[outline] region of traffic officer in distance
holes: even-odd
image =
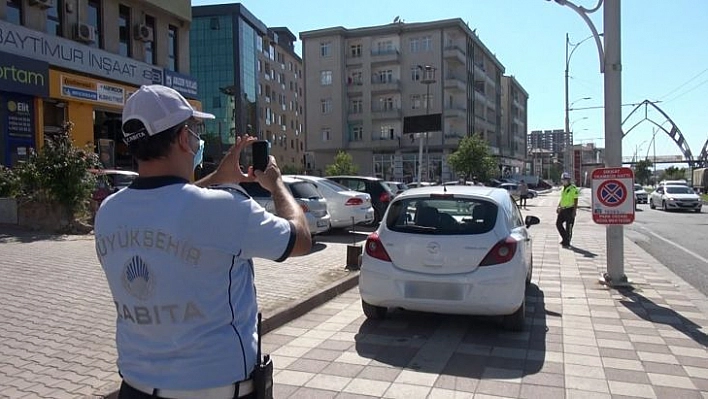
[[[561,177],[562,186],[561,197],[557,210],[557,215],[556,226],[562,240],[560,243],[564,248],[569,248],[571,243],[573,227],[576,215],[579,195],[579,191],[577,187],[571,183],[570,173],[564,172]]]
[[[201,163],[204,145],[198,134],[201,119],[215,116],[197,111],[175,90],[159,85],[142,86],[127,100],[123,112],[123,138],[137,161],[139,176],[131,185],[105,199],[96,215],[95,228],[96,251],[112,293],[117,313],[116,339],[119,372],[123,378],[119,398],[217,398],[256,397],[251,375],[257,360],[257,307],[252,258],[259,257],[279,261],[309,253],[311,248],[310,234],[303,212],[285,186],[273,156],[264,172],[248,169],[247,175],[241,172],[239,161],[241,151],[256,139],[248,136],[239,137],[215,171],[194,184],[190,183],[195,167]],[[242,191],[204,188],[212,185],[237,183],[255,180],[271,193],[278,216],[269,213]]]

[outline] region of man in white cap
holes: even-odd
[[[240,137],[215,171],[195,184],[189,183],[195,168],[201,161],[204,143],[198,135],[200,120],[215,116],[195,110],[176,90],[159,85],[142,86],[127,100],[123,112],[123,138],[137,161],[139,176],[131,185],[104,200],[95,220],[95,240],[97,255],[105,272],[117,311],[116,338],[119,372],[123,378],[119,398],[227,398],[256,397],[252,374],[257,362],[257,308],[252,257],[259,257],[279,261],[309,253],[311,246],[310,235],[303,212],[282,182],[281,175],[273,156],[264,172],[249,169],[246,175],[239,168],[240,152],[255,140],[249,136]],[[266,211],[244,193],[201,187],[255,180],[271,193],[278,217]]]
[[[579,191],[576,186],[571,183],[570,173],[564,172],[561,177],[562,186],[561,197],[557,210],[557,214],[556,227],[562,239],[560,244],[565,248],[569,248],[572,237],[572,232],[577,210],[579,194]]]

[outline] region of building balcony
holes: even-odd
[[[457,62],[461,64],[466,64],[466,56],[464,51],[460,47],[453,45],[444,47],[443,55],[444,59],[449,61],[453,61]]]
[[[461,92],[465,92],[467,88],[466,82],[462,79],[454,75],[446,75],[444,81],[444,88],[450,90]]]
[[[396,119],[401,120],[401,108],[377,108],[372,108],[372,112],[371,119]]]
[[[386,80],[372,79],[372,87],[371,89],[372,93],[376,93],[396,91],[400,91],[401,87],[401,82],[397,79]]]
[[[446,132],[444,136],[444,137],[446,141],[448,140],[452,141],[453,140],[457,140],[461,139],[465,137],[465,134],[458,132]]]
[[[369,145],[374,148],[378,150],[379,149],[390,149],[399,148],[401,144],[400,143],[401,141],[399,137],[395,137],[392,139],[388,137],[381,137],[379,132],[374,132],[376,133],[372,133],[372,141]]]
[[[347,92],[350,93],[361,93],[363,90],[363,86],[364,88],[363,82],[357,81],[348,81],[347,84]]]
[[[364,117],[364,114],[361,112],[356,112],[350,111],[347,115],[347,120],[350,121],[362,121]]]
[[[444,116],[447,118],[466,118],[467,116],[467,111],[464,107],[452,106],[449,105],[445,107]]]
[[[396,49],[390,49],[386,50],[371,50],[371,64],[373,65],[377,64],[400,63],[400,52]]]
[[[346,59],[346,66],[361,66],[363,63],[363,57],[360,56],[356,57],[351,56],[347,56]]]

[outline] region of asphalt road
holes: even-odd
[[[651,210],[648,205],[641,204],[635,215],[635,223],[626,228],[626,235],[644,249],[688,283],[704,294],[708,296],[708,246],[706,242],[708,235],[708,205],[704,205],[702,213],[671,211]]]

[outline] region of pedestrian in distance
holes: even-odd
[[[561,191],[561,198],[557,208],[557,215],[556,226],[562,240],[560,243],[564,248],[570,248],[574,223],[575,221],[578,203],[579,191],[577,187],[571,183],[570,173],[564,172],[561,177],[562,188]]]
[[[526,184],[524,180],[521,180],[519,186],[518,184],[519,198],[519,206],[525,208],[523,209],[527,209],[527,201],[529,193],[529,189],[527,184]]]
[[[264,171],[247,168],[245,174],[239,167],[240,153],[256,140],[246,135],[239,137],[214,171],[195,183],[191,183],[195,168],[202,162],[204,142],[199,135],[202,119],[215,116],[197,111],[176,90],[160,85],[142,86],[127,100],[123,112],[122,132],[131,154],[137,161],[139,176],[131,185],[104,200],[96,216],[95,241],[97,255],[106,276],[117,311],[116,329],[117,365],[123,380],[118,394],[121,399],[146,398],[250,398],[263,397],[258,330],[259,320],[254,279],[254,258],[258,257],[282,262],[289,257],[309,254],[312,240],[304,214],[282,181],[280,171],[272,155]],[[234,184],[245,181],[257,182],[272,194],[277,216],[266,211],[241,190],[214,189],[213,185]],[[270,362],[270,383],[272,388],[272,366]]]

